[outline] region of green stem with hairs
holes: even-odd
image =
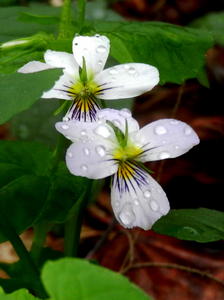
[[[72,23],[71,6],[71,0],[64,0],[63,6],[62,9],[60,22],[59,27],[58,39],[64,39],[69,38],[74,34],[73,29]]]
[[[78,0],[77,5],[77,18],[79,29],[79,33],[81,33],[83,27],[85,22],[85,18],[86,6],[86,0]]]

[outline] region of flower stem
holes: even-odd
[[[15,231],[15,230],[8,219],[8,218],[4,213],[2,209],[0,209],[0,226],[2,231],[7,239],[10,241],[14,248],[17,254],[23,263],[24,265],[24,272],[29,275],[29,282],[33,290],[38,297],[43,298],[47,298],[47,295],[48,296],[40,279],[40,275],[39,271],[35,265],[22,241]]]
[[[38,264],[43,246],[46,239],[46,235],[50,228],[50,225],[45,223],[42,223],[35,226],[34,227],[34,237],[30,253],[35,263]]]
[[[59,27],[58,39],[65,39],[70,37],[74,34],[73,31],[72,21],[71,8],[71,0],[64,0],[63,6],[62,9],[60,22]]]
[[[65,229],[64,248],[65,248],[64,252],[66,256],[72,257],[76,257],[78,253],[78,249],[79,243],[82,224],[84,213],[86,207],[89,202],[90,192],[92,185],[93,181],[91,180],[87,180],[86,186],[86,190],[83,194],[75,204],[72,210],[71,215],[67,222],[65,224]]]
[[[222,285],[224,285],[224,281],[223,280],[216,277],[211,274],[201,270],[189,267],[186,266],[173,263],[169,263],[153,262],[143,262],[141,263],[136,263],[128,266],[124,269],[123,269],[121,273],[124,274],[128,272],[129,270],[139,268],[153,267],[164,268],[171,268],[184,271],[206,277]]]
[[[81,32],[85,22],[85,18],[86,4],[86,0],[78,0],[77,7],[78,11],[78,15],[77,17],[79,29],[79,33]]]

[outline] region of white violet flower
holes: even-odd
[[[85,121],[94,121],[96,114],[99,109],[97,98],[105,100],[110,99],[117,99],[135,97],[151,90],[159,81],[159,73],[156,67],[141,63],[127,63],[108,68],[103,70],[109,54],[110,46],[110,42],[107,37],[97,34],[94,36],[76,36],[73,40],[73,54],[62,52],[47,50],[44,55],[45,63],[37,61],[31,61],[19,69],[18,72],[23,73],[32,73],[54,68],[63,68],[63,74],[50,90],[43,93],[41,98],[56,98],[74,101],[65,117],[65,120],[75,119]]]
[[[103,109],[96,114],[97,122],[81,122],[76,120],[56,123],[56,129],[61,133],[74,142],[67,150],[66,159],[66,163],[70,172],[75,175],[95,179],[99,179],[112,175],[111,201],[113,210],[116,217],[122,226],[129,228],[138,226],[146,230],[151,228],[154,223],[163,215],[167,214],[169,210],[169,203],[165,193],[161,187],[150,175],[148,171],[143,164],[145,162],[177,157],[183,154],[199,143],[199,138],[192,128],[184,122],[173,119],[162,119],[151,123],[140,129],[137,121],[133,119],[129,110],[125,109],[119,111],[111,109]]]

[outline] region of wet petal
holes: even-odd
[[[90,141],[94,141],[98,143],[107,144],[107,148],[114,149],[117,145],[117,143],[115,135],[113,129],[103,121],[100,120],[95,122],[86,122],[74,120],[68,121],[65,120],[64,122],[57,122],[55,125],[56,129],[66,137],[72,141],[84,141],[82,142]]]
[[[68,168],[71,173],[77,176],[81,176],[93,179],[98,179],[107,177],[113,174],[117,171],[117,166],[116,161],[112,160],[111,151],[111,147],[110,143],[106,142],[107,141],[102,142],[102,139],[91,141],[92,140],[80,141],[73,143],[68,149],[66,155],[66,163]]]
[[[92,122],[85,122],[74,120],[69,121],[57,122],[55,125],[56,129],[67,138],[74,142],[81,140],[85,141],[86,140],[90,139],[90,140],[95,138],[95,134],[94,129],[96,128],[96,124]]]
[[[76,36],[73,40],[73,51],[75,59],[79,65],[80,66],[82,67],[83,61],[83,56],[85,59],[86,64],[87,68],[87,71],[90,71],[95,74],[100,72],[104,67],[109,54],[110,47],[110,43],[108,38],[104,36],[96,35],[94,36]]]
[[[42,98],[56,98],[68,100],[72,100],[72,97],[67,94],[66,90],[69,89],[66,87],[72,84],[73,78],[69,75],[66,73],[64,73],[55,83],[53,87],[49,90],[43,93]]]
[[[191,149],[191,148],[199,143],[199,139],[197,135],[193,129],[187,124],[181,121],[173,119],[161,119],[143,127],[133,138],[136,143],[145,151],[141,158],[141,162],[158,160],[177,157],[185,153]]]
[[[129,133],[134,132],[139,130],[139,125],[137,121],[133,118],[130,110],[126,109],[125,108],[120,110],[111,109],[107,108],[109,109],[103,109],[98,112],[97,117],[101,120],[108,120],[112,122],[113,124],[119,128],[124,132],[125,132],[126,121],[127,121],[128,127],[128,131]]]
[[[47,64],[53,67],[58,68],[64,68],[65,72],[66,72],[72,76],[78,76],[78,65],[75,60],[73,54],[62,52],[57,51],[47,50],[44,55],[44,58]]]
[[[139,227],[146,230],[150,229],[155,222],[162,216],[167,214],[170,208],[168,200],[165,193],[161,187],[150,175],[140,168],[130,164],[125,170],[118,170],[113,179],[113,183],[111,193],[111,201],[113,210],[117,220],[123,227],[128,228]],[[133,174],[130,168],[134,169]]]
[[[146,64],[136,63],[131,63],[127,64],[124,64],[109,68],[96,75],[95,80],[101,87],[101,92],[97,95],[101,99],[114,99],[135,97],[140,95],[146,92],[151,90],[159,81],[159,74],[158,69],[154,67]]]
[[[44,63],[37,61],[30,61],[30,62],[26,64],[20,68],[18,70],[19,73],[32,73],[41,71],[49,69],[50,69],[54,68],[52,66],[45,63]]]

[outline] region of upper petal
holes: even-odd
[[[64,73],[64,74],[60,76],[60,77],[55,83],[53,87],[49,90],[43,93],[41,97],[44,98],[55,98],[68,100],[72,100],[72,98],[67,94],[66,89],[67,91],[67,86],[71,85],[71,83],[73,79],[68,73]]]
[[[147,125],[140,130],[133,138],[136,143],[145,151],[141,157],[141,162],[151,161],[169,158],[173,158],[181,155],[185,153],[191,149],[191,148],[199,143],[199,139],[197,135],[193,129],[187,124],[181,121],[173,119],[160,119],[162,120],[155,121]]]
[[[66,155],[66,163],[68,168],[71,173],[77,176],[81,176],[93,179],[98,179],[107,177],[113,174],[117,171],[117,166],[116,162],[112,159],[111,152],[111,145],[105,140],[99,139],[94,141],[88,140],[85,141],[81,140],[77,142],[72,144],[68,149]]]
[[[73,54],[62,52],[57,51],[47,50],[44,55],[44,58],[47,64],[53,67],[58,68],[64,68],[65,72],[66,72],[72,76],[78,77],[78,65],[75,60]]]
[[[85,122],[76,120],[73,120],[69,121],[57,122],[55,125],[56,129],[67,138],[74,142],[81,140],[90,140],[95,138],[95,134],[94,129],[96,129],[96,123],[92,122]]]
[[[118,110],[112,109],[106,108],[108,109],[103,109],[98,112],[97,115],[98,119],[103,120],[108,120],[110,121],[122,131],[125,132],[126,122],[127,122],[128,127],[128,131],[129,133],[138,131],[139,129],[139,125],[137,121],[133,118],[130,110],[123,108],[125,109]]]
[[[26,64],[20,68],[18,70],[19,73],[32,73],[41,71],[49,69],[50,69],[54,68],[52,66],[45,63],[44,63],[37,61],[30,61],[30,62]]]
[[[113,180],[113,184],[111,192],[111,202],[113,210],[117,220],[123,227],[128,228],[139,227],[145,230],[149,230],[152,226],[159,218],[168,213],[169,209],[170,209],[168,200],[165,193],[160,186],[150,175],[140,168],[138,168],[134,174],[133,172],[133,177],[128,179],[120,178],[119,172],[114,176]]]
[[[140,95],[146,92],[151,90],[159,81],[159,74],[158,69],[154,67],[146,64],[138,63],[128,63],[109,68],[96,75],[95,80],[101,88],[101,92],[97,95],[101,99],[114,99],[135,97]]]
[[[89,71],[95,74],[100,72],[104,67],[109,54],[110,47],[110,43],[109,39],[105,36],[96,35],[94,36],[76,36],[73,40],[73,51],[75,59],[79,66],[82,67],[83,63],[83,56],[85,59],[86,64],[87,68],[87,71]]]

